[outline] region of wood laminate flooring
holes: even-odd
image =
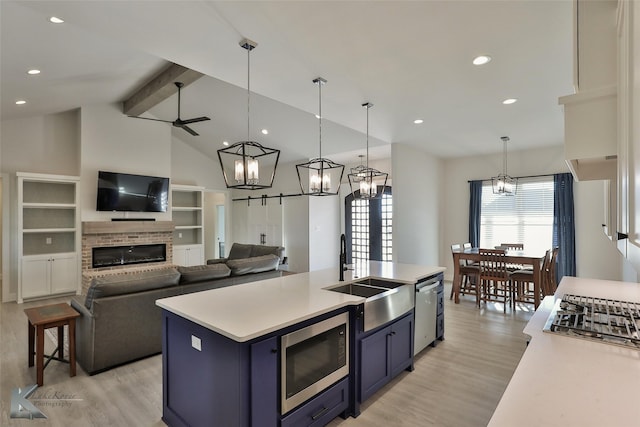
[[[432,426],[486,426],[526,347],[526,337],[521,330],[532,315],[532,308],[521,304],[514,313],[503,314],[500,305],[488,304],[486,308],[477,309],[473,298],[463,296],[458,306],[447,298],[445,304],[445,340],[434,348],[429,347],[415,357],[415,371],[403,373],[362,405],[359,418],[334,419],[328,426],[365,426],[369,427]],[[48,303],[65,302],[70,298],[56,298],[20,304],[12,303],[0,304],[0,426],[103,426],[162,427],[162,377],[161,356],[157,355],[89,377],[78,364],[77,377],[69,378],[69,365],[54,361],[44,370],[44,384],[28,399],[47,416],[46,420],[10,419],[11,392],[14,388],[27,386],[36,383],[35,367],[27,367],[27,321],[23,309]],[[45,352],[50,353],[55,347],[50,339],[45,339]],[[444,295],[448,297],[451,284],[447,283]]]

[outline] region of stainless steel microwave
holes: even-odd
[[[284,414],[329,387],[349,374],[349,313],[343,313],[290,333],[281,337],[281,413]]]

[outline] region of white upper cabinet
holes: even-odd
[[[616,0],[574,0],[574,85],[576,93],[559,98],[559,103],[564,106],[565,124],[565,158],[570,169],[576,180],[588,180],[615,179],[617,171],[617,92],[617,28],[618,4]]]

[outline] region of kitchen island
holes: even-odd
[[[309,419],[329,419],[339,415],[357,415],[356,388],[358,356],[362,355],[354,342],[360,334],[375,349],[381,338],[388,354],[388,372],[413,368],[413,311],[398,313],[398,319],[365,336],[358,328],[362,323],[360,309],[365,301],[364,297],[331,291],[324,288],[339,284],[337,268],[293,275],[240,285],[162,299],[156,302],[163,310],[163,420],[171,426],[208,424],[213,425],[300,425],[299,409],[284,410],[280,390],[286,381],[280,361],[283,337],[342,316],[348,318],[347,349],[342,351],[349,361],[349,374],[302,407],[317,400],[318,410],[309,415]],[[345,283],[368,278],[381,279],[410,286],[423,279],[442,272],[445,268],[378,262],[371,262],[345,272]]]
[[[557,299],[569,294],[625,301],[640,302],[640,284],[622,282],[564,277],[554,296],[546,297],[523,331],[532,338],[489,423],[490,427],[531,426],[563,426],[571,425],[594,426],[625,426],[640,425],[640,418],[637,411],[637,388],[640,383],[640,350],[606,343],[543,332],[544,327]]]

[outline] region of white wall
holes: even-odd
[[[441,265],[440,254],[440,233],[441,211],[439,207],[441,200],[441,160],[405,144],[393,143],[392,148],[393,194],[393,258],[395,262],[428,265]]]
[[[112,218],[154,218],[158,220],[171,220],[171,213],[123,212],[96,212],[97,175],[99,170],[164,177],[171,177],[171,126],[151,121],[132,119],[123,114],[119,104],[102,104],[82,107],[80,119],[81,136],[81,213],[82,221],[108,221]]]
[[[601,228],[604,212],[604,189],[602,181],[574,182],[574,206],[576,218],[576,259],[578,276],[617,280],[621,279],[622,258],[609,241],[605,237]],[[487,155],[444,160],[443,184],[444,198],[441,206],[443,235],[441,249],[441,265],[447,266],[446,277],[451,280],[453,274],[450,244],[468,242],[469,180],[488,179],[502,171],[502,155]],[[509,175],[522,176],[561,173],[568,171],[564,158],[564,146],[557,146],[542,149],[508,152]]]
[[[336,196],[308,197],[309,207],[309,271],[313,271],[328,268],[335,268],[338,274],[340,247],[341,223],[341,211],[340,207],[341,199],[337,194]]]
[[[80,170],[79,133],[79,109],[62,113],[21,119],[6,120],[2,121],[0,139],[2,147],[1,170],[6,173],[25,172],[66,175],[79,175]]]
[[[5,120],[1,122],[0,131],[0,144],[2,148],[2,157],[0,161],[1,172],[8,174],[9,180],[10,221],[9,228],[9,254],[4,253],[4,263],[8,264],[9,285],[5,287],[10,298],[17,296],[18,260],[17,248],[18,244],[17,225],[17,184],[15,172],[27,172],[78,176],[80,171],[79,162],[79,109],[61,113],[22,119]],[[2,295],[5,300],[8,295]]]
[[[228,195],[224,192],[204,191],[204,207],[203,211],[204,219],[204,228],[205,260],[217,258],[220,258],[219,251],[219,237],[217,231],[217,225],[219,220],[217,212],[217,206],[220,205],[226,205],[226,201]],[[227,212],[226,206],[225,207],[225,216]]]
[[[310,270],[309,212],[309,197],[305,196],[283,197],[282,202],[282,239],[289,265],[289,270],[295,272],[305,272]],[[241,190],[234,190],[231,198],[259,197],[264,194],[269,196],[295,194],[301,193],[295,165],[300,162],[280,163],[277,168],[272,188],[259,191]],[[250,237],[249,232],[252,226],[248,223],[247,200],[232,202],[231,210],[232,214],[227,217],[233,216],[233,238],[227,238],[227,251],[230,250],[232,242],[246,243]],[[269,198],[267,204],[280,204],[280,198]],[[250,203],[260,203],[259,199]],[[328,197],[334,199],[337,197]]]
[[[228,191],[227,190],[219,164],[219,160],[208,157],[201,152],[177,138],[173,137],[171,147],[171,178],[173,184],[195,185],[202,186],[210,190]]]

